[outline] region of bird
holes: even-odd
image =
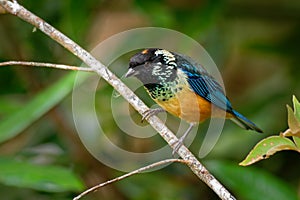
[[[251,121],[235,110],[233,108],[222,87],[214,77],[210,75],[202,65],[196,62],[191,58],[185,55],[159,48],[148,48],[137,53],[130,58],[128,70],[124,77],[135,77],[140,80],[149,95],[161,108],[150,109],[145,112],[142,120],[146,119],[161,112],[167,111],[171,114],[184,120],[190,124],[188,128],[180,138],[174,148],[172,154],[174,154],[181,146],[187,136],[194,126],[210,118],[225,118],[231,120],[241,127],[247,130],[252,130],[260,133],[264,132]]]

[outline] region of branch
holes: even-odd
[[[79,71],[90,72],[94,72],[94,70],[90,68],[82,67],[73,66],[60,64],[44,63],[39,62],[35,62],[17,61],[5,61],[7,62],[2,62],[0,63],[0,67],[16,65],[26,66],[41,67],[53,68],[67,70]]]
[[[74,200],[78,200],[84,196],[94,191],[98,190],[98,189],[107,185],[121,180],[136,174],[138,174],[145,171],[153,168],[159,166],[170,163],[177,162],[187,164],[187,161],[180,159],[166,159],[146,166],[130,172],[121,176],[118,177],[105,182],[92,187],[87,190],[86,190],[73,199]]]
[[[15,1],[0,0],[0,4],[7,12],[17,16],[23,20],[31,24],[43,32],[72,53],[93,69],[97,74],[103,78],[119,92],[141,115],[149,109],[138,97],[105,66],[97,60],[89,53],[66,36],[64,35],[49,24],[26,9]],[[235,199],[223,185],[211,174],[183,144],[177,152],[180,157],[187,162],[191,170],[204,182],[223,200],[231,200]],[[178,138],[170,131],[158,117],[153,116],[146,119],[149,123],[174,150],[177,142],[178,142]]]

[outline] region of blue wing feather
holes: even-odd
[[[194,61],[190,58],[186,56],[178,54],[177,54],[176,58],[178,63],[178,68],[182,70],[187,76],[188,83],[190,84],[191,88],[194,92],[213,104],[224,110],[229,111],[227,112],[233,113],[231,104],[224,93],[224,91],[221,85],[211,76],[208,73],[202,66]]]
[[[200,74],[190,73],[189,71],[183,70],[183,72],[187,75],[188,81],[193,91],[202,97],[220,108],[227,111],[232,112],[232,108],[231,104],[225,95],[223,90],[219,83],[214,80],[210,75],[206,74]]]
[[[200,64],[196,63],[184,55],[177,57],[178,61],[178,68],[184,72],[187,76],[187,80],[192,90],[197,94],[218,107],[234,115],[234,118],[231,119],[240,126],[246,129],[251,129],[256,131],[262,133],[262,130],[258,128],[255,124],[245,117],[233,109],[231,104],[225,94],[223,89],[219,83],[211,76],[207,72]]]

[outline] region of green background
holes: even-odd
[[[300,2],[296,0],[290,1],[277,0],[273,1],[239,1],[235,0],[221,1],[171,0],[159,1],[126,0],[98,1],[94,0],[34,1],[27,0],[20,3],[88,50],[113,34],[133,28],[151,26],[170,28],[190,36],[204,46],[216,63],[223,77],[227,94],[235,108],[260,126],[266,132],[261,135],[242,130],[231,122],[226,123],[222,135],[211,153],[202,160],[209,170],[239,199],[269,199],[288,200],[299,199],[300,189],[299,154],[291,151],[281,152],[250,167],[239,167],[238,164],[259,140],[270,135],[277,135],[287,128],[287,119],[286,104],[292,104],[291,100],[294,93],[300,99],[300,71],[299,67],[300,45]],[[50,69],[15,67],[0,67],[0,193],[4,200],[31,199],[71,199],[85,188],[113,178],[123,173],[110,168],[93,158],[82,144],[77,134],[72,117],[72,101],[71,96],[74,74],[66,71]],[[218,197],[187,168],[181,164],[174,164],[160,170],[132,177],[104,188],[83,199],[218,199]],[[33,31],[33,27],[14,16],[7,14],[0,14],[0,61],[16,60],[35,61],[76,65],[82,64],[78,59],[39,31]],[[146,139],[138,139],[127,136],[117,127],[106,105],[112,95],[112,87],[100,80],[96,106],[98,113],[105,122],[107,134],[123,148],[135,152],[147,152],[165,145],[164,141],[158,136]],[[200,148],[203,135],[198,134],[190,149],[196,153]],[[154,104],[142,91],[140,97],[149,105]],[[141,117],[132,110],[132,117],[138,124]],[[171,118],[168,126],[175,126],[179,121]],[[122,65],[117,73],[119,75],[125,72],[126,68]],[[125,55],[121,63],[126,64],[130,55]],[[207,122],[199,126],[206,127]]]

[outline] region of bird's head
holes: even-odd
[[[131,57],[129,65],[129,69],[125,76],[126,77],[134,76],[140,80],[144,84],[161,84],[162,82],[166,82],[173,81],[176,77],[177,66],[176,61],[176,57],[173,53],[166,50],[160,49],[152,48],[150,49],[146,49],[138,53]]]

